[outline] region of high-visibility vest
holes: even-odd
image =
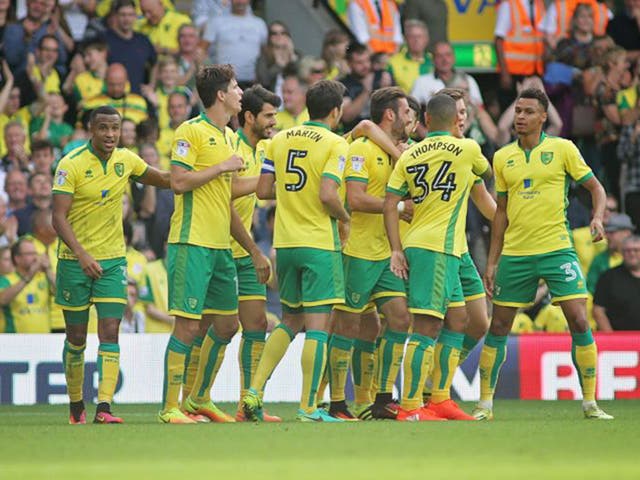
[[[398,10],[393,0],[380,0],[381,18],[379,19],[376,9],[371,0],[354,0],[366,14],[368,24],[369,40],[368,45],[372,52],[376,53],[380,52],[391,53],[395,52],[396,48],[396,44],[394,40],[394,15]]]
[[[578,4],[582,3],[591,5],[593,14],[593,34],[597,36],[605,35],[608,22],[608,9],[606,5],[595,0],[556,0],[555,4],[556,8],[557,23],[556,28],[556,36],[563,38],[570,36],[571,32],[571,20]]]
[[[535,17],[532,21],[519,0],[509,0],[511,15],[511,27],[504,40],[503,47],[506,66],[508,73],[515,75],[542,75],[544,71],[543,57],[544,49],[543,34],[536,28],[545,14],[545,7],[542,0],[535,0]]]

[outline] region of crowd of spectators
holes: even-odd
[[[640,329],[640,322],[621,317],[640,299],[638,240],[633,234],[640,222],[640,125],[639,90],[640,62],[640,0],[626,0],[617,12],[593,0],[582,4],[560,0],[545,5],[541,0],[502,0],[498,5],[495,32],[499,72],[475,77],[457,68],[455,47],[448,42],[446,1],[438,0],[352,0],[347,7],[350,32],[340,29],[327,31],[321,49],[313,55],[303,55],[285,23],[278,21],[267,24],[259,15],[261,6],[246,0],[193,0],[191,12],[179,12],[170,0],[0,0],[0,33],[2,40],[0,103],[0,259],[0,332],[33,332],[60,331],[64,326],[61,313],[51,300],[57,240],[50,221],[52,173],[59,158],[88,141],[88,113],[101,104],[113,105],[123,115],[121,145],[136,152],[150,165],[168,170],[173,131],[180,123],[200,113],[194,76],[201,64],[231,63],[243,88],[258,82],[283,98],[275,129],[280,130],[306,122],[305,93],[308,86],[322,79],[337,79],[346,86],[342,131],[347,132],[369,115],[369,98],[375,89],[396,84],[424,106],[431,96],[445,86],[464,89],[469,116],[466,135],[478,141],[489,160],[496,149],[513,140],[514,97],[520,89],[532,86],[544,87],[552,102],[546,133],[573,139],[608,192],[607,242],[592,245],[588,229],[590,205],[578,187],[571,186],[568,216],[591,295],[595,296],[594,325],[601,329]],[[174,193],[133,183],[123,205],[128,247],[130,301],[122,325],[123,332],[170,332],[172,318],[166,312],[166,272],[163,261]],[[536,305],[520,315],[516,331],[567,329],[561,313],[550,304],[543,284]],[[471,252],[481,272],[486,261],[489,225],[472,206],[467,224]],[[513,40],[519,33],[518,19],[529,23],[544,48],[531,47],[535,57],[527,65],[511,63]],[[252,234],[267,253],[271,253],[274,204],[259,204]],[[277,286],[270,285],[269,311],[278,316]],[[426,132],[422,124],[413,139],[419,141]]]

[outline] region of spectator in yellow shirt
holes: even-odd
[[[306,121],[309,121],[309,115],[306,106],[306,98],[307,84],[299,77],[295,71],[289,71],[284,74],[284,79],[282,87],[283,109],[277,113],[275,130],[281,131],[296,126],[300,125]]]
[[[191,20],[188,16],[174,11],[167,10],[161,0],[141,0],[140,5],[144,18],[138,21],[136,25],[136,30],[148,36],[151,42],[159,54],[177,54],[179,45],[178,42],[178,31],[182,25],[190,24]]]

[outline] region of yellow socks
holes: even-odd
[[[488,332],[485,339],[483,348],[480,356],[479,367],[481,385],[480,400],[488,407],[492,402],[500,370],[506,359],[507,349],[507,336],[495,336]]]
[[[252,380],[263,352],[265,345],[265,339],[266,333],[263,331],[243,331],[242,334],[238,357],[240,368],[240,399],[244,396],[251,385]]]
[[[422,390],[432,362],[435,342],[432,338],[415,333],[410,336],[404,361],[404,377],[401,407],[406,410],[413,410],[419,408],[422,404]]]
[[[204,339],[205,338],[199,336],[194,338],[190,350],[187,351],[184,370],[182,390],[182,400],[184,401],[190,394],[194,384],[200,358],[201,349]]]
[[[71,402],[78,402],[83,400],[84,365],[84,352],[87,344],[78,346],[71,344],[65,339],[63,353],[63,363],[67,386],[68,394]]]
[[[162,399],[163,397],[162,410],[164,411],[179,407],[179,402],[180,390],[182,386],[185,367],[185,360],[189,351],[189,347],[184,343],[171,335],[165,352],[164,363],[164,378]]]
[[[346,383],[353,346],[353,340],[344,336],[333,334],[329,342],[328,349],[328,366],[331,390],[331,402],[345,401],[345,391]]]
[[[368,404],[372,403],[371,391],[374,375],[374,359],[376,346],[375,342],[362,340],[355,340],[352,355],[352,366],[354,390],[354,400],[356,404]]]
[[[464,334],[451,331],[446,329],[442,329],[434,350],[434,364],[432,380],[432,389],[431,402],[438,403],[450,399],[450,390],[453,378],[459,362],[460,353],[463,345]]]
[[[108,343],[101,343],[98,350],[97,367],[99,374],[98,403],[111,403],[116,389],[119,373],[119,369],[120,349],[118,344]]]
[[[407,338],[408,334],[403,332],[394,331],[387,329],[382,338],[378,351],[378,372],[377,377],[379,389],[378,393],[392,393],[395,382],[402,363],[405,342]]]
[[[315,330],[310,330],[306,332],[301,361],[303,377],[302,394],[300,405],[300,409],[308,413],[315,411],[317,407],[317,395],[318,389],[324,370],[326,363],[328,335],[326,332]]]
[[[251,383],[251,387],[257,391],[262,392],[267,381],[275,368],[282,359],[295,335],[285,324],[281,323],[275,328],[266,341],[264,349]]]
[[[196,376],[190,398],[196,403],[205,403],[211,400],[210,392],[224,357],[225,350],[231,339],[222,339],[216,336],[212,327],[209,327],[201,348],[200,359]]]
[[[382,337],[376,337],[375,345],[375,349],[373,357],[374,364],[373,379],[370,394],[371,399],[375,400],[376,396],[380,389],[379,382],[379,365],[378,361],[380,352],[380,345],[382,341]]]
[[[595,402],[596,379],[597,361],[597,348],[590,329],[583,333],[572,333],[572,359],[580,380],[583,396],[583,402]]]

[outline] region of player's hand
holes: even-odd
[[[96,260],[92,256],[85,252],[77,258],[84,273],[88,276],[94,279],[99,279],[103,272],[102,268]]]
[[[604,239],[605,235],[604,230],[602,219],[594,216],[590,224],[590,230],[593,242],[598,242]]]
[[[406,200],[403,202],[404,206],[403,208],[400,212],[399,218],[404,221],[408,223],[411,223],[413,217],[414,211],[414,205],[412,201],[413,200]]]
[[[260,252],[257,252],[252,255],[252,261],[257,274],[258,281],[262,284],[266,284],[270,278],[271,274],[271,265],[269,259],[265,255]]]
[[[487,264],[485,271],[485,274],[483,278],[483,282],[485,287],[486,294],[489,299],[492,299],[495,281],[496,267],[495,265],[491,265]]]
[[[408,279],[408,264],[405,256],[402,251],[392,251],[391,255],[390,266],[392,273],[401,279],[406,280]]]
[[[244,166],[244,162],[243,158],[238,155],[234,154],[225,161],[220,164],[220,166],[223,172],[232,172],[241,170]]]

